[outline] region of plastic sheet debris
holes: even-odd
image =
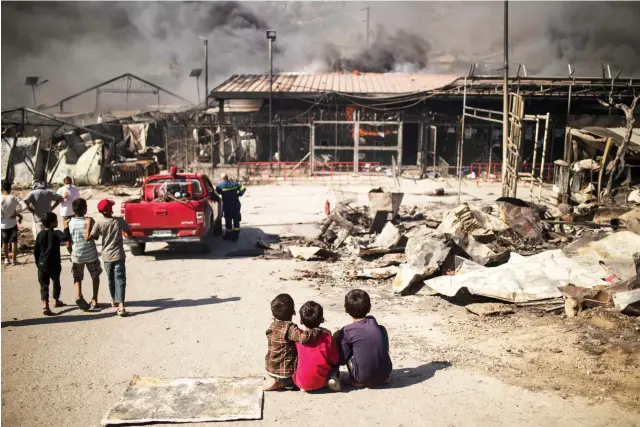
[[[396,246],[400,241],[402,237],[401,233],[395,225],[391,222],[387,222],[382,231],[376,238],[373,245],[375,247],[386,248],[390,248]]]
[[[405,293],[413,286],[419,283],[426,278],[440,271],[443,265],[450,259],[453,260],[454,255],[469,257],[448,235],[436,234],[438,235],[419,235],[409,238],[405,250],[406,263],[402,265],[400,271],[394,280],[393,285],[393,292],[398,293]]]
[[[424,268],[417,268],[407,264],[402,264],[399,269],[392,283],[392,291],[397,294],[402,294],[406,292],[410,289],[421,284],[423,280],[430,276],[432,273],[426,272]]]
[[[424,292],[436,292],[445,296],[454,297],[461,289],[466,288],[471,294],[484,296],[510,302],[518,302],[535,301],[563,296],[557,288],[572,283],[583,287],[590,288],[600,284],[607,284],[602,278],[606,276],[606,271],[597,263],[584,265],[568,257],[560,250],[552,250],[528,257],[511,256],[509,262],[497,267],[476,269],[467,273],[433,278],[424,282],[425,286]]]
[[[341,256],[336,253],[319,247],[311,246],[306,247],[296,246],[290,246],[289,249],[293,257],[308,260],[316,258],[329,259],[337,259]]]
[[[465,203],[464,203],[447,213],[436,230],[441,233],[446,233],[461,237],[471,236],[481,238],[486,238],[495,237],[495,233],[507,230],[509,226],[498,218],[492,216]]]
[[[620,292],[613,294],[613,299],[615,307],[621,312],[625,314],[636,316],[640,316],[640,288],[624,292]]]

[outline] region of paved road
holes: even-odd
[[[105,413],[118,400],[132,376],[179,377],[262,375],[266,348],[264,332],[270,321],[269,300],[279,292],[289,292],[299,305],[312,298],[325,306],[327,327],[336,328],[348,321],[337,300],[329,300],[306,282],[278,280],[304,265],[300,262],[223,257],[235,244],[221,241],[209,257],[197,257],[152,246],[146,257],[129,257],[127,298],[132,317],[118,318],[110,307],[98,313],[83,313],[68,307],[58,317],[42,318],[34,264],[2,269],[2,424],[8,426],[97,426]],[[391,352],[396,364],[390,388],[310,395],[300,392],[265,394],[264,420],[242,424],[261,426],[292,425],[322,426],[333,425],[370,426],[556,426],[640,426],[638,415],[612,406],[593,405],[581,398],[564,399],[557,394],[531,392],[437,362],[395,346]],[[296,222],[320,216],[327,189],[287,190],[283,200],[281,187],[250,188],[244,215],[248,222],[258,224],[255,213],[272,205],[271,213],[263,215],[260,222]],[[430,326],[434,317],[419,313],[399,315],[374,305],[374,314],[389,328],[390,336],[402,336],[406,324]],[[69,261],[63,261],[63,299],[70,303],[73,298]],[[251,247],[259,233],[279,231],[283,229],[247,230],[238,246]],[[439,336],[435,325],[423,338],[429,346],[448,338]],[[106,282],[100,292],[101,302],[109,302]],[[303,203],[293,203],[298,190]]]

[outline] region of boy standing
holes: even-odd
[[[86,231],[87,241],[95,240],[102,236],[102,256],[109,283],[109,289],[112,300],[112,307],[118,306],[117,314],[124,317],[127,313],[124,304],[125,298],[126,280],[125,255],[123,239],[123,231],[129,236],[131,231],[126,221],[122,218],[113,216],[113,208],[115,201],[104,199],[98,203],[98,211],[103,215],[103,219],[94,222],[92,218],[87,217],[87,227]]]
[[[268,351],[265,359],[266,369],[273,381],[265,391],[285,390],[293,390],[295,386],[292,378],[296,368],[297,360],[297,351],[295,343],[306,343],[315,339],[320,331],[316,328],[311,330],[302,330],[291,321],[295,313],[294,301],[289,294],[280,294],[271,301],[271,310],[274,319],[266,332],[268,340]]]
[[[344,327],[333,336],[339,344],[340,365],[346,365],[350,376],[350,385],[357,387],[374,387],[387,383],[391,374],[392,364],[389,354],[389,341],[387,331],[383,326],[379,325],[374,317],[368,315],[371,309],[370,297],[364,290],[356,289],[347,293],[345,297],[345,309],[354,322]]]
[[[65,228],[67,228],[70,235],[70,239],[67,243],[67,248],[71,251],[72,271],[76,293],[76,303],[80,309],[85,311],[89,309],[94,309],[98,308],[99,277],[102,271],[98,257],[97,249],[94,240],[87,241],[86,235],[87,222],[85,217],[87,210],[87,204],[84,199],[78,198],[72,204],[72,208],[74,213],[74,217],[65,222]],[[85,266],[89,272],[93,283],[93,296],[90,306],[83,297],[82,292],[82,281],[84,278],[84,272]]]
[[[38,270],[38,279],[40,286],[41,299],[43,303],[42,313],[47,316],[53,315],[49,306],[49,286],[51,280],[53,283],[53,289],[54,307],[61,307],[65,305],[60,299],[61,288],[60,283],[61,266],[60,247],[62,239],[62,233],[54,228],[58,227],[57,215],[50,211],[41,218],[44,229],[40,231],[36,239],[34,253],[35,260]]]
[[[322,388],[328,385],[331,390],[340,391],[339,382],[334,378],[330,378],[332,366],[339,362],[339,356],[336,344],[330,332],[319,326],[324,322],[322,306],[314,301],[308,301],[300,308],[300,322],[309,330],[321,328],[317,338],[304,344],[296,343],[298,355],[298,364],[293,377],[294,384],[302,390],[310,391]]]
[[[8,265],[17,263],[18,224],[22,222],[22,216],[20,212],[27,209],[26,205],[22,200],[15,196],[10,194],[12,189],[11,183],[7,181],[2,181],[1,211],[1,236],[2,246],[5,257],[5,263]],[[9,257],[10,247],[11,245],[11,258]]]

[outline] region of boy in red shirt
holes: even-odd
[[[272,300],[271,305],[273,320],[266,333],[268,341],[268,351],[265,359],[266,369],[273,382],[264,391],[289,390],[296,389],[292,378],[295,372],[298,355],[296,347],[296,343],[306,343],[315,339],[321,331],[320,329],[303,330],[291,321],[295,313],[295,306],[292,297],[287,294],[281,294]]]
[[[338,350],[330,331],[319,327],[324,322],[322,306],[312,300],[304,304],[300,310],[300,322],[309,330],[315,330],[319,328],[320,332],[316,338],[305,343],[296,342],[298,357],[298,365],[293,377],[294,384],[303,391],[311,391],[327,386],[334,391],[340,391],[339,382],[332,372],[332,366],[337,364],[339,360]]]

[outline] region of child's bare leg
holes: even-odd
[[[98,302],[98,295],[100,282],[99,277],[98,279],[94,279],[92,280],[93,290],[93,294],[91,304],[97,306]]]
[[[9,244],[5,242],[2,242],[2,247],[5,258],[5,262],[9,263]]]
[[[17,262],[17,242],[12,242],[11,245],[12,259],[14,263]]]
[[[74,281],[74,286],[76,293],[76,298],[77,300],[83,298],[82,291],[82,282],[80,281],[76,281],[75,283]]]

